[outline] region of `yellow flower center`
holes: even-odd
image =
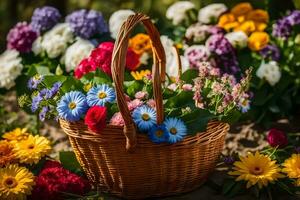
[[[104,92],[99,92],[98,97],[101,99],[103,99],[107,97],[106,93]]]
[[[259,167],[255,167],[255,168],[251,170],[251,173],[255,175],[259,175],[263,174],[263,169]]]
[[[69,108],[73,110],[74,109],[76,108],[76,103],[75,102],[71,102],[70,104],[69,102]]]
[[[147,113],[143,113],[145,114],[142,114],[142,118],[144,121],[148,121],[150,118],[150,117]]]
[[[162,137],[162,136],[164,132],[161,130],[157,130],[155,133],[157,137]]]
[[[170,129],[170,133],[174,135],[177,134],[177,129],[173,127]]]
[[[3,185],[8,188],[13,188],[17,186],[17,182],[15,178],[13,177],[8,177],[4,180]]]

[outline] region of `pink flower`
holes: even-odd
[[[239,98],[241,89],[241,85],[238,83],[234,85],[232,91],[232,96],[234,100],[240,99]]]
[[[131,112],[132,111],[136,108],[142,105],[144,103],[139,99],[135,99],[127,103],[128,108]]]
[[[118,112],[114,114],[111,119],[110,122],[111,125],[122,126],[124,126],[124,120],[120,112]]]
[[[215,67],[212,67],[209,72],[210,72],[210,75],[213,76],[220,76],[221,72],[220,74],[220,69]]]
[[[167,88],[173,91],[176,91],[177,87],[177,84],[175,83],[171,83],[173,84],[170,84]]]
[[[221,85],[221,84],[217,82],[213,82],[212,87],[212,91],[217,94],[221,94],[222,93],[224,89],[223,85]]]
[[[152,108],[156,108],[156,104],[154,99],[150,99],[147,101],[147,105],[151,107]]]
[[[136,93],[135,96],[136,99],[140,99],[140,100],[144,99],[148,97],[148,92],[142,91],[140,91]]]
[[[275,147],[283,148],[284,147],[288,144],[288,140],[286,135],[283,131],[276,129],[275,130],[274,128],[269,131],[267,136],[267,140],[270,146]]]
[[[183,86],[182,84],[182,89],[185,91],[191,91],[193,89],[193,85],[189,84],[184,84]]]

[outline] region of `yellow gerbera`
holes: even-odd
[[[254,21],[252,21],[248,20],[244,22],[235,28],[234,31],[242,31],[248,35],[254,31],[256,30],[255,24]]]
[[[0,167],[2,167],[8,164],[13,162],[15,160],[15,156],[13,152],[13,148],[12,144],[7,141],[3,140],[1,141],[0,142]]]
[[[17,165],[8,165],[8,166],[4,168],[0,168],[0,199],[12,200],[19,199],[26,199],[26,196],[31,194],[32,189],[35,183],[34,180],[34,176],[29,170],[24,167],[20,167]]]
[[[230,12],[236,16],[246,15],[248,13],[253,10],[252,6],[251,4],[247,2],[242,2],[244,3],[240,3],[233,7]]]
[[[129,47],[132,48],[133,51],[138,54],[141,55],[146,52],[151,52],[152,48],[151,40],[150,39],[149,35],[141,33],[139,33],[130,39],[129,43]]]
[[[288,177],[293,179],[297,179],[295,183],[295,185],[299,187],[300,185],[300,154],[292,154],[292,156],[286,160],[285,161],[283,164],[283,168],[284,167],[282,171],[287,174]]]
[[[229,172],[229,176],[230,175],[238,176],[235,181],[240,181],[242,180],[247,181],[247,188],[257,184],[259,188],[262,188],[263,186],[267,186],[269,182],[273,182],[279,178],[285,177],[281,174],[280,173],[280,169],[276,163],[276,161],[272,161],[268,156],[261,154],[258,152],[254,153],[256,154],[248,153],[248,155],[244,157],[240,157],[240,161],[235,161],[233,169],[236,171]]]
[[[2,137],[6,140],[9,141],[20,141],[26,139],[29,135],[29,133],[27,133],[27,129],[25,128],[17,128],[13,130],[13,131],[5,133]]]
[[[148,75],[151,75],[151,71],[149,70],[143,70],[139,71],[131,71],[131,73],[132,77],[136,80],[141,80]]]
[[[253,32],[250,36],[248,40],[248,46],[251,50],[256,51],[258,51],[262,49],[268,44],[270,39],[268,34],[265,32]]]
[[[14,144],[14,151],[17,158],[19,159],[20,163],[24,163],[29,164],[38,163],[41,158],[51,152],[50,142],[48,139],[42,136],[34,136],[30,135],[26,140],[23,140]]]

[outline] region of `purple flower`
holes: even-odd
[[[209,30],[208,31],[211,35],[220,34],[224,34],[224,29],[220,27],[216,26],[211,26]]]
[[[43,6],[45,7],[37,8],[35,9],[33,15],[31,19],[31,25],[33,29],[34,30],[38,32],[46,31],[50,29],[56,25],[60,19],[61,18],[61,14],[59,13],[58,9],[55,8],[50,6]]]
[[[233,46],[230,43],[224,36],[225,35],[219,34],[214,35],[210,36],[206,42],[206,47],[212,52],[218,55],[222,55],[230,53],[234,50]]]
[[[300,10],[295,10],[292,12],[287,16],[286,17],[285,19],[288,21],[289,21],[289,22],[292,26],[300,24]]]
[[[234,52],[230,52],[232,53],[221,55],[222,56],[217,56],[216,59],[217,66],[222,67],[222,72],[225,73],[231,74],[235,74],[240,71],[240,70],[237,58],[235,53]]]
[[[295,151],[296,153],[300,153],[300,146],[296,147],[295,146]]]
[[[199,68],[202,62],[210,61],[210,53],[208,49],[203,45],[194,45],[186,49],[185,53],[185,57],[188,59],[189,63],[192,68]]]
[[[25,22],[19,22],[10,30],[7,36],[7,48],[10,49],[15,49],[20,52],[25,53],[30,52],[32,47],[32,44],[38,36],[37,32],[34,31],[30,25],[29,25]]]
[[[80,9],[82,10],[75,11],[66,17],[66,22],[68,22],[73,31],[76,35],[86,39],[88,39],[97,34],[102,34],[100,33],[108,32],[108,27],[101,13],[94,10],[90,10]]]
[[[261,56],[265,59],[270,59],[275,61],[279,61],[280,57],[280,51],[277,46],[273,45],[268,45],[265,47],[259,52]]]
[[[275,38],[276,37],[284,39],[287,39],[290,35],[292,30],[292,26],[289,20],[286,20],[286,18],[285,18],[278,20],[273,26],[272,34]]]
[[[48,106],[44,106],[41,111],[40,110],[39,117],[40,121],[44,121],[46,117],[47,112],[49,111],[49,107]]]
[[[37,75],[35,76],[30,78],[27,84],[27,86],[30,90],[37,89],[37,87],[43,80],[43,76]]]
[[[223,163],[230,165],[234,163],[235,161],[234,157],[230,156],[225,156],[227,157],[224,157],[223,161],[225,162]]]
[[[51,89],[47,89],[47,91],[45,97],[46,99],[50,99],[51,98],[55,95],[56,95],[60,88],[62,84],[61,82],[58,82],[54,83]]]
[[[33,97],[32,101],[31,110],[33,112],[35,112],[37,110],[40,103],[43,99],[39,93],[37,96]]]

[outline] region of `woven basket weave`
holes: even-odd
[[[112,76],[115,84],[117,104],[125,122],[125,127],[109,125],[98,134],[92,133],[82,121],[76,122],[69,122],[64,120],[60,120],[61,126],[68,136],[77,158],[91,183],[100,189],[125,198],[132,199],[140,199],[148,197],[173,195],[190,191],[198,187],[204,182],[211,171],[213,171],[224,143],[225,136],[229,128],[228,124],[215,121],[208,123],[206,132],[199,133],[194,136],[188,136],[182,141],[172,145],[166,144],[155,144],[144,134],[137,133],[135,125],[132,119],[125,100],[123,89],[126,51],[128,47],[128,41],[131,30],[142,21],[151,39],[154,62],[153,69],[153,90],[157,111],[157,123],[160,124],[164,121],[161,84],[165,76],[165,54],[161,43],[159,34],[149,18],[142,14],[136,14],[129,17],[124,23],[116,40],[113,54],[112,67]]]

